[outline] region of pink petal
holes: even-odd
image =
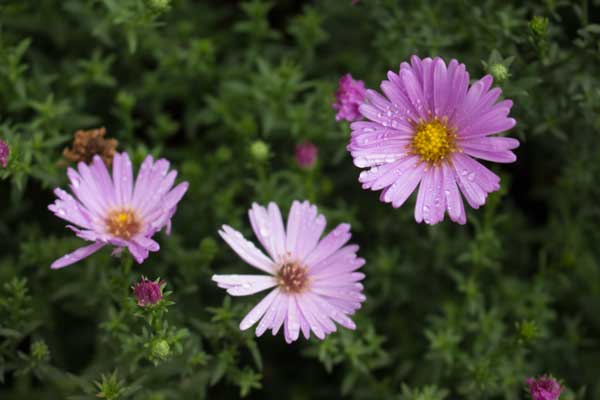
[[[356,326],[353,321],[342,312],[338,310],[335,306],[328,302],[328,300],[320,296],[312,294],[308,294],[310,297],[324,314],[341,325],[348,329],[355,330]]]
[[[286,342],[290,343],[298,339],[300,330],[300,322],[299,318],[297,305],[295,296],[291,295],[288,298],[288,308],[286,318],[284,322],[284,335]]]
[[[332,252],[329,256],[322,259],[318,262],[309,265],[309,271],[311,275],[315,275],[324,270],[328,270],[332,268],[335,268],[340,265],[344,265],[348,264],[349,269],[352,263],[356,260],[356,253],[360,246],[352,244],[343,247]]]
[[[282,218],[278,206],[274,203],[269,203],[269,210],[253,202],[253,207],[249,210],[249,218],[254,232],[260,242],[267,251],[273,260],[280,261],[281,256],[285,255],[285,235]]]
[[[105,210],[104,206],[99,201],[99,196],[95,189],[90,187],[86,180],[77,172],[71,168],[67,168],[67,174],[71,182],[70,186],[71,190],[90,213],[94,215],[96,218],[100,219],[104,216]]]
[[[488,193],[499,189],[499,178],[480,164],[473,160],[468,156],[458,153],[454,153],[452,158],[455,175],[459,186],[468,203],[475,209],[484,204]]]
[[[241,233],[226,225],[223,225],[222,230],[218,232],[220,235],[227,243],[244,261],[253,266],[270,274],[274,274],[275,270],[274,269],[273,262],[266,256],[251,242],[245,239]]]
[[[323,279],[337,276],[338,274],[355,271],[360,268],[365,264],[365,260],[354,255],[354,257],[350,259],[345,259],[340,257],[336,260],[334,255],[318,265],[324,264],[324,267],[311,269],[311,275],[316,279]],[[330,260],[332,262],[326,262]]]
[[[312,314],[323,330],[326,335],[333,332],[337,330],[335,323],[331,320],[327,313],[323,311],[314,298],[315,296],[309,292],[303,295],[302,300],[310,309]]]
[[[154,208],[161,199],[156,194],[161,183],[167,175],[170,167],[170,162],[164,159],[159,159],[152,165],[150,170],[148,173],[149,175],[140,193],[140,197],[137,201],[137,208],[142,210]]]
[[[150,251],[155,252],[160,250],[160,246],[157,242],[152,239],[148,237],[142,236],[138,236],[133,239],[133,240],[136,244]]]
[[[277,296],[278,296],[279,290],[275,289],[266,296],[247,314],[241,322],[239,326],[241,330],[246,330],[258,322],[270,306],[271,308],[273,303]],[[214,281],[215,276],[213,276]]]
[[[290,210],[288,216],[286,232],[286,252],[293,253],[295,249],[299,233],[302,216],[302,204],[295,200],[293,202]]]
[[[400,76],[406,90],[411,103],[420,117],[424,120],[428,118],[427,111],[427,103],[425,98],[423,95],[419,82],[416,77],[413,71],[405,69],[400,71]]]
[[[424,173],[426,165],[423,163],[418,165],[401,179],[397,181],[383,192],[382,191],[381,199],[385,202],[391,202],[393,207],[398,208],[405,202],[415,189],[419,183]]]
[[[482,136],[486,136],[503,132],[512,129],[516,124],[516,120],[512,118],[500,117],[496,119],[491,121],[484,121],[478,122],[470,127],[462,133],[460,133],[460,137],[464,138]]]
[[[325,333],[316,318],[313,314],[313,311],[309,303],[303,300],[301,295],[297,300],[298,307],[304,318],[307,321],[308,325],[318,338],[322,340],[325,338]],[[309,334],[304,336],[308,338]]]
[[[218,283],[218,286],[227,290],[227,293],[233,296],[245,296],[254,294],[273,287],[277,285],[277,281],[274,277],[265,275],[213,275],[212,280]]]
[[[60,218],[85,228],[92,228],[91,217],[86,209],[68,193],[61,189],[57,188],[54,192],[58,198],[55,202],[48,207],[54,214]]]
[[[399,165],[403,161],[402,159],[392,163],[376,166],[371,167],[369,170],[365,170],[360,173],[359,178],[359,182],[363,183],[363,189],[370,189],[375,181],[386,174],[391,171]]]
[[[420,222],[424,221],[428,224],[433,225],[443,220],[445,206],[444,197],[442,191],[442,175],[440,167],[433,167],[426,172],[421,182],[417,198],[417,201],[415,209],[415,220],[420,223]]]
[[[464,64],[458,64],[454,73],[452,83],[452,88],[449,97],[447,109],[446,113],[451,121],[454,121],[455,115],[460,112],[460,107],[465,98],[469,88],[469,75]]]
[[[351,237],[349,224],[340,224],[322,239],[313,251],[304,259],[304,263],[310,268],[317,264],[321,261],[328,257],[342,247]]]
[[[464,152],[469,155],[473,157],[489,161],[500,163],[511,163],[516,161],[516,156],[513,152],[509,151],[501,151],[503,152],[495,151],[489,151],[473,149],[468,147],[463,147]]]
[[[163,209],[171,209],[177,205],[183,196],[187,191],[189,187],[189,182],[181,182],[167,194],[164,198],[162,205]]]
[[[419,114],[412,104],[399,74],[397,74],[391,71],[388,71],[387,76],[390,81],[383,81],[380,86],[386,95],[398,108],[399,113],[396,114],[396,119],[399,123],[403,123],[410,126],[411,121],[415,121],[419,119]]]
[[[433,75],[434,71],[435,63],[441,60],[437,57],[435,61],[428,57],[422,61],[423,74],[423,78],[421,83],[422,91],[423,96],[425,100],[425,105],[426,111],[429,115],[433,114],[434,110],[433,87],[433,82],[434,78]]]
[[[275,305],[277,307],[277,311],[274,319],[271,325],[272,331],[272,335],[276,335],[284,322],[286,318],[287,314],[288,307],[288,303],[291,297],[286,294],[281,293],[279,303]]]
[[[453,171],[447,163],[442,163],[443,186],[448,214],[453,221],[462,224],[466,223],[466,215],[463,202],[456,184],[456,179]]]
[[[146,201],[149,196],[150,192],[148,189],[148,183],[151,177],[152,173],[152,168],[154,164],[152,155],[148,155],[144,160],[140,168],[135,184],[133,196],[132,201],[132,205],[137,209],[139,209],[142,203]]]
[[[445,116],[446,106],[451,88],[449,86],[447,79],[447,74],[448,74],[445,63],[442,60],[435,63],[433,71],[433,94],[434,104],[433,108],[435,112],[435,115],[441,118]]]
[[[305,201],[303,210],[299,234],[294,253],[298,259],[302,260],[315,249],[324,230],[326,225],[326,218],[321,214],[317,214],[317,207]]]
[[[103,160],[97,155],[94,155],[92,163],[90,169],[104,198],[109,208],[113,208],[116,203],[114,187],[113,182],[106,167]]]
[[[149,250],[146,248],[141,246],[134,242],[128,242],[127,247],[129,251],[133,257],[135,261],[139,264],[143,263],[145,260],[149,255]]]
[[[119,204],[126,206],[130,204],[131,202],[133,187],[133,177],[132,164],[127,153],[126,152],[119,154],[115,154],[113,161],[113,181],[115,190],[116,198]]]
[[[257,326],[255,332],[256,336],[259,337],[268,329],[272,328],[280,308],[283,301],[283,296],[280,291],[276,288],[271,292],[275,292],[274,296],[264,315]],[[287,307],[287,303],[285,303],[285,307]]]
[[[70,253],[65,255],[52,263],[51,265],[51,269],[59,269],[67,266],[77,262],[87,257],[102,248],[106,243],[98,242],[93,244],[80,248]]]
[[[164,204],[164,198],[166,194],[170,191],[176,179],[177,175],[177,171],[171,170],[158,184],[158,185],[152,188],[152,192],[146,201],[142,205],[138,207],[139,210],[143,215],[147,215],[157,208],[167,209],[171,206]]]

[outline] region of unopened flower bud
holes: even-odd
[[[152,357],[156,359],[163,360],[167,359],[169,357],[170,353],[170,346],[169,344],[166,340],[162,339],[160,340],[154,341],[152,344],[151,351]]]
[[[532,400],[558,400],[563,389],[559,382],[558,382],[553,378],[549,376],[541,376],[536,379],[532,378],[528,378],[527,382]]]
[[[9,144],[2,140],[0,140],[0,165],[4,168],[6,168],[10,154],[10,149]]]
[[[529,26],[533,33],[537,36],[541,38],[544,38],[547,34],[548,26],[549,22],[548,18],[543,17],[539,16],[534,16],[530,22]]]
[[[345,120],[350,121],[355,121],[363,118],[358,108],[364,101],[366,93],[366,89],[363,81],[359,80],[354,80],[350,73],[340,77],[338,89],[335,95],[336,97],[336,101],[333,105],[333,109],[337,110],[336,117],[337,121]]]
[[[50,353],[48,347],[44,341],[42,340],[37,340],[31,344],[31,355],[35,360],[40,361],[48,361],[50,357]]]
[[[501,82],[506,80],[510,75],[508,69],[505,65],[501,64],[493,64],[492,66],[491,64],[489,71],[490,73],[497,82]]]
[[[251,144],[250,149],[250,153],[255,160],[260,162],[265,161],[269,158],[270,150],[268,144],[260,140],[257,140]]]
[[[301,168],[308,169],[314,166],[318,156],[318,147],[310,142],[304,142],[296,146],[295,154],[295,158],[297,163]]]
[[[158,303],[163,297],[161,287],[161,282],[147,280],[146,278],[142,277],[142,280],[133,287],[134,293],[137,299],[137,303],[140,307],[144,307]]]

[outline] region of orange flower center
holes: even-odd
[[[128,208],[123,208],[110,211],[105,221],[108,233],[125,240],[131,239],[130,238],[140,232],[141,228],[141,223],[133,210]]]

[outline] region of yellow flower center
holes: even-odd
[[[122,239],[127,240],[141,231],[141,224],[134,211],[131,209],[123,208],[125,209],[118,209],[110,211],[105,221],[108,233]]]
[[[309,281],[307,268],[295,262],[286,262],[281,267],[277,273],[276,278],[280,287],[284,292],[293,293],[299,293],[305,290],[308,286]]]
[[[418,123],[415,127],[415,134],[412,141],[412,153],[419,155],[423,161],[427,162],[432,165],[437,165],[441,163],[448,154],[458,150],[455,143],[456,135],[453,130],[445,122],[435,118],[427,122]]]

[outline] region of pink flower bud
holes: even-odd
[[[306,169],[314,166],[318,156],[318,147],[310,142],[304,142],[296,146],[295,155],[296,161],[299,166]]]
[[[541,376],[536,379],[532,378],[528,378],[527,381],[529,388],[532,400],[558,400],[563,389],[561,385],[553,378],[548,376]]]
[[[157,282],[148,280],[144,277],[142,277],[141,281],[133,287],[134,293],[137,299],[137,303],[140,307],[144,307],[148,305],[153,305],[160,301],[163,297],[161,287],[162,282]]]
[[[8,161],[8,160],[10,153],[10,149],[8,145],[9,144],[2,140],[0,140],[0,166],[1,164],[3,168],[6,168]]]
[[[340,77],[339,86],[336,95],[336,102],[332,107],[337,110],[336,119],[338,121],[342,120],[353,121],[363,118],[358,108],[365,100],[366,90],[363,81],[353,79],[350,73]]]

